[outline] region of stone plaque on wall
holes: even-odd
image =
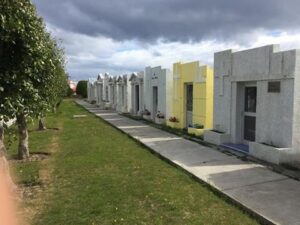
[[[269,82],[268,83],[268,92],[271,93],[280,93],[280,88],[281,84],[280,86],[280,81],[271,81]]]

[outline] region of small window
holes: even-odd
[[[281,89],[280,85],[280,81],[271,81],[273,82],[268,82],[268,92],[271,93],[280,93],[280,87]]]
[[[256,112],[257,96],[257,87],[245,87],[245,112]]]

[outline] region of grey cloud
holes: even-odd
[[[125,39],[135,42],[134,48],[148,49],[156,45],[159,38],[165,43],[176,41],[192,44],[204,40],[216,40],[216,43],[230,41],[244,46],[251,45],[251,41],[257,39],[255,31],[259,29],[264,29],[276,35],[276,31],[298,31],[300,15],[298,11],[300,4],[299,0],[178,0],[47,0],[33,0],[37,7],[39,13],[45,20],[50,27],[59,29],[56,37],[62,38],[68,59],[68,70],[73,79],[77,80],[95,76],[100,72],[109,72],[113,74],[120,74],[140,70],[143,65],[129,65],[125,63],[116,63],[112,56],[115,51],[120,51],[120,49],[115,49],[106,41],[95,41],[103,36],[117,40],[117,43],[123,43],[122,47],[125,51],[132,48],[131,44],[126,45]],[[162,56],[160,51],[155,50],[151,53],[154,59]],[[212,61],[212,51],[209,57],[208,62]]]
[[[123,65],[117,65],[113,63],[106,59],[99,59],[90,61],[82,60],[79,59],[75,57],[71,57],[70,59],[70,63],[68,63],[68,71],[70,74],[72,79],[74,80],[87,79],[92,77],[96,77],[100,72],[105,73],[103,72],[108,72],[113,75],[127,73],[141,70],[141,68],[136,67],[132,67],[125,64]]]
[[[300,5],[299,0],[227,0],[119,0],[53,0],[49,1],[41,0],[33,0],[41,14],[49,23],[62,29],[78,33],[94,36],[103,35],[118,40],[127,40],[136,39],[149,42],[154,41],[160,38],[170,41],[185,41],[189,40],[196,41],[202,40],[206,38],[212,38],[224,40],[235,38],[245,35],[250,31],[261,28],[268,30],[287,30],[298,29],[300,16],[298,10]]]

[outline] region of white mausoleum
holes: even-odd
[[[87,83],[87,99],[89,102],[96,101],[97,96],[95,95],[97,95],[96,91],[97,93],[95,82],[96,82],[95,79],[90,78]]]
[[[144,103],[145,109],[147,109],[151,114],[151,118],[154,122],[156,117],[157,113],[159,113],[165,117],[163,118],[168,118],[167,116],[169,108],[167,108],[167,102],[171,102],[167,100],[167,90],[171,85],[172,79],[170,70],[166,69],[162,69],[162,68],[163,67],[160,66],[156,67],[146,67],[145,69],[144,84]]]
[[[117,81],[116,77],[111,76],[108,81],[108,100],[110,104],[110,106],[112,109],[116,109],[117,103]]]
[[[117,94],[117,103],[116,110],[119,112],[123,113],[127,113],[128,112],[127,101],[127,75],[123,75],[118,77],[116,82]]]
[[[99,106],[103,106],[103,75],[101,74],[99,74],[96,81],[94,82],[96,89],[96,104]]]
[[[109,80],[110,78],[108,73],[105,73],[103,79],[102,78],[103,88],[103,93],[102,97],[104,102],[108,102],[109,100]]]
[[[132,96],[132,79],[131,79],[133,75],[132,73],[129,77],[129,75],[126,76],[126,82],[127,80],[126,84],[127,92],[126,91],[127,97],[126,95],[127,103],[127,111],[128,113],[132,113],[133,111]]]
[[[215,53],[214,58],[214,115],[213,124],[214,130],[205,132],[204,139],[209,142],[219,145],[223,145],[249,152],[249,154],[267,161],[278,164],[286,162],[299,161],[300,151],[300,55],[298,50],[280,51],[279,45],[271,45],[263,47],[247,50],[237,52],[230,50]]]
[[[132,73],[129,79],[130,85],[130,91],[131,99],[130,103],[131,105],[129,108],[132,110],[129,112],[135,115],[139,115],[144,109],[144,104],[143,97],[144,99],[143,92],[144,94],[143,88],[144,76],[144,72],[141,72],[137,73]]]

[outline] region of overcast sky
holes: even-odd
[[[33,0],[40,14],[44,19],[48,29],[56,37],[61,40],[67,56],[67,69],[73,80],[87,79],[98,75],[96,74],[108,72],[113,75],[118,75],[143,70],[145,66],[156,66],[161,65],[167,68],[172,68],[172,63],[179,61],[185,62],[198,60],[213,65],[213,52],[229,49],[242,49],[271,44],[281,44],[282,49],[300,48],[300,0],[294,0],[53,0],[49,1],[43,0]]]

